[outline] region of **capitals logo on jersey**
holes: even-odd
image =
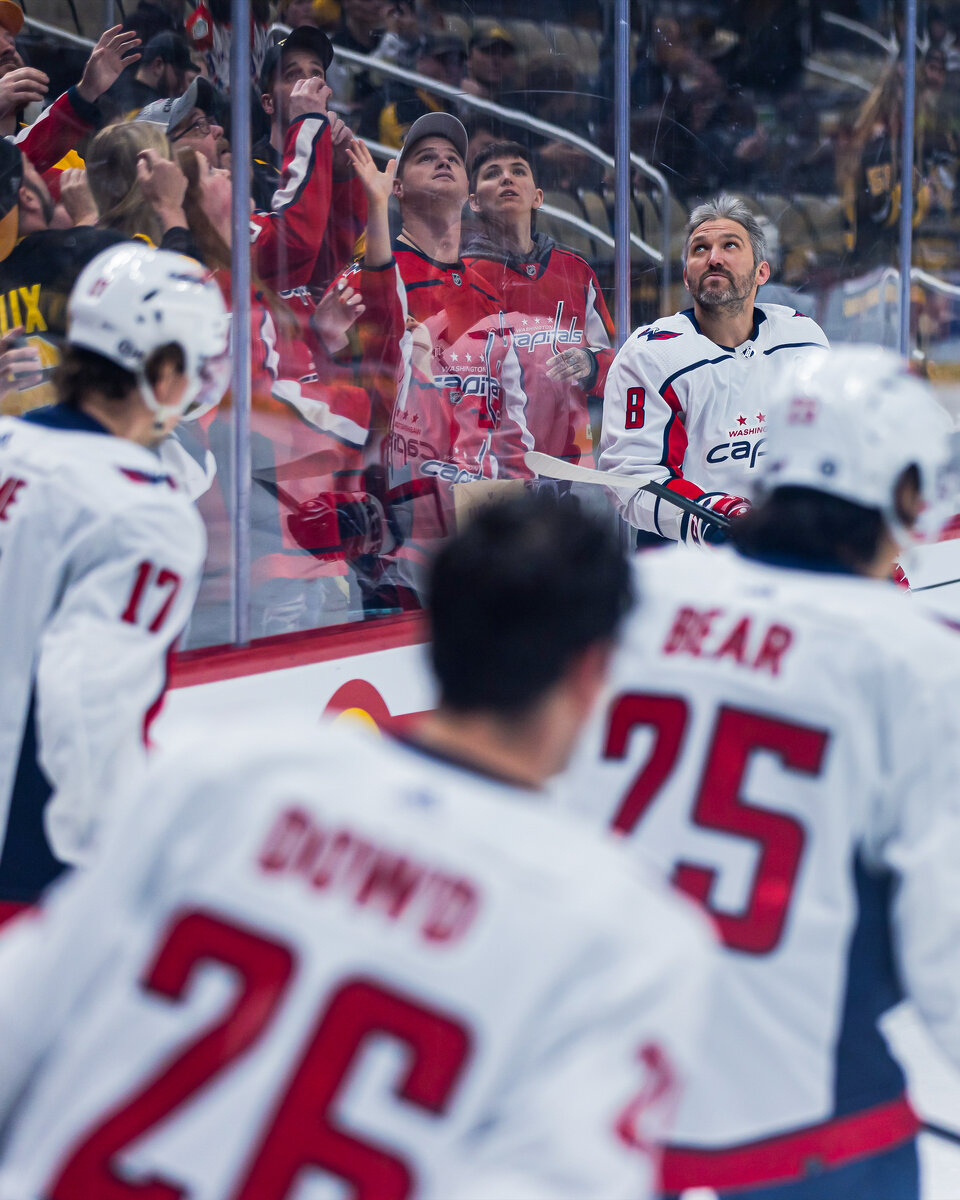
[[[650,327],[640,330],[637,334],[637,340],[656,341],[670,340],[681,335],[677,332],[673,332],[659,329],[655,327]]]
[[[549,317],[523,317],[520,321],[521,331],[514,334],[514,342],[518,349],[524,349],[531,353],[539,346],[550,346],[553,353],[558,346],[582,345],[584,338],[583,329],[577,329],[578,317],[576,313],[571,316],[569,326],[563,329],[561,325],[565,304],[562,299],[557,303],[552,321]]]

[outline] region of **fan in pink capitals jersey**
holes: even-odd
[[[517,142],[493,142],[478,153],[470,170],[470,207],[481,217],[482,227],[467,240],[463,250],[465,262],[485,280],[507,314],[524,377],[527,400],[525,418],[537,451],[593,466],[593,438],[588,398],[602,400],[607,373],[613,360],[613,325],[594,270],[582,257],[546,235],[533,231],[532,220],[544,197],[536,184],[528,151]]]

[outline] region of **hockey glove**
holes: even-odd
[[[725,543],[729,536],[728,531],[705,518],[690,515],[685,518],[681,528],[681,539],[686,545],[707,546],[716,546]],[[751,505],[746,498],[721,493],[702,496],[698,502],[703,508],[733,520],[740,518],[750,511]]]
[[[287,518],[288,529],[296,543],[316,557],[328,561],[352,560],[362,555],[389,553],[397,543],[384,514],[384,509],[379,499],[368,493],[350,493],[324,492],[302,503]]]

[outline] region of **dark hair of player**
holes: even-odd
[[[605,522],[582,511],[576,499],[537,492],[486,507],[437,554],[429,581],[433,666],[439,684],[441,705],[459,712],[483,712],[518,716],[529,711],[562,676],[578,655],[595,644],[612,641],[632,599],[630,571],[612,521]]]
[[[760,504],[731,525],[730,537],[738,549],[751,556],[784,560],[814,567],[832,566],[861,575],[875,560],[888,529],[880,509],[867,507],[836,496],[801,486],[785,486],[776,489]],[[919,477],[916,467],[910,466],[900,480],[918,487]]]
[[[123,403],[138,386],[137,377],[131,372],[96,352],[80,347],[67,345],[64,349],[53,379],[59,401],[77,409],[83,401],[98,397],[112,403]],[[151,386],[156,383],[165,364],[171,362],[175,370],[182,371],[184,367],[183,351],[177,343],[170,343],[154,350],[145,364],[146,377]]]
[[[480,170],[488,162],[492,160],[508,158],[512,160],[517,159],[523,160],[529,168],[532,176],[536,183],[533,167],[529,150],[517,141],[497,141],[489,144],[479,151],[474,159],[470,169],[470,192],[475,193]]]

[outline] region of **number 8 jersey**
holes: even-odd
[[[724,549],[708,554],[680,549],[653,552],[639,559],[644,604],[631,618],[615,666],[611,689],[561,790],[563,803],[593,822],[613,827],[709,911],[725,946],[696,1075],[682,1101],[663,1173],[667,1193],[699,1186],[735,1190],[785,1183],[908,1143],[919,1127],[904,1094],[904,1078],[877,1027],[877,1019],[906,992],[952,1061],[960,1064],[960,804],[956,699],[960,670],[960,643],[892,585],[851,575],[775,566]]]
[[[206,545],[202,522],[186,496],[147,448],[110,434],[96,421],[63,405],[0,421],[0,606],[4,615],[0,642],[0,917],[33,900],[63,866],[87,861],[116,787],[127,787],[142,764],[148,725],[165,690],[167,653],[190,615]]]

